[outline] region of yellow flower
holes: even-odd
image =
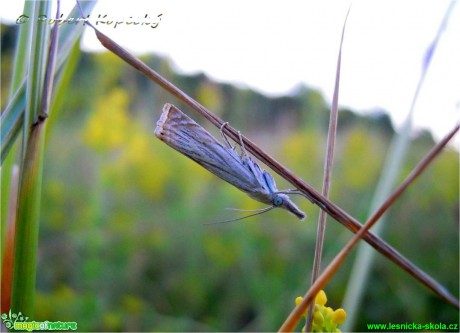
[[[334,310],[330,307],[326,307],[327,299],[326,293],[322,290],[318,292],[315,298],[315,302],[313,314],[312,331],[315,332],[341,332],[338,328],[339,325],[343,324],[346,318],[346,312],[341,308]],[[296,306],[298,306],[302,300],[302,297],[296,297],[295,302]],[[302,329],[303,333],[305,330],[304,326]],[[306,310],[305,317],[306,317],[308,313]]]
[[[315,301],[315,303],[320,305],[323,306],[325,305],[327,301],[327,297],[325,292],[322,290],[320,290],[316,296]]]
[[[341,325],[346,319],[346,313],[344,309],[340,308],[336,310],[335,310],[333,314],[333,318],[332,318],[335,323],[337,323],[337,325]]]

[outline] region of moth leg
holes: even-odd
[[[243,154],[245,158],[249,159],[249,156],[245,148],[242,138],[241,132],[239,131],[238,130],[239,139],[242,152],[242,154]]]
[[[291,194],[305,195],[302,193],[304,192],[302,192],[297,189],[285,189],[287,190],[278,191],[278,193]]]
[[[231,145],[228,139],[225,135],[223,131],[223,128],[229,124],[228,122],[224,122],[221,126],[220,129],[220,133],[224,141],[228,148],[235,150],[236,150],[236,147]],[[238,130],[239,142],[240,140],[240,145],[243,155],[247,158],[249,158],[249,156],[246,150],[245,149],[244,144],[242,138],[241,132],[239,131]]]
[[[308,199],[311,203],[316,204],[317,204],[321,207],[323,207],[318,202],[308,195],[296,189],[287,189],[285,190],[277,191],[274,193],[291,194],[299,195],[303,196]]]
[[[227,146],[229,148],[235,150],[235,147],[232,146],[228,140],[228,139],[223,132],[223,128],[230,123],[226,122],[225,122],[221,125],[220,129],[220,133],[223,139],[223,140]]]

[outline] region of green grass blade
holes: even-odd
[[[17,150],[13,144],[19,132],[23,119],[23,115],[16,115],[16,112],[22,113],[25,106],[25,98],[21,105],[14,105],[19,101],[8,103],[7,108],[12,106],[20,108],[12,113],[17,117],[16,121],[11,119],[7,124],[4,123],[3,113],[0,121],[1,145],[1,200],[1,216],[0,218],[2,222],[1,235],[2,244],[4,244],[5,230],[6,230],[4,221],[7,221],[9,202],[9,195],[11,184],[12,169],[15,162],[16,155],[15,152]],[[24,24],[19,26],[19,33],[14,57],[14,61],[10,92],[10,98],[16,97],[18,88],[24,84],[24,79],[26,72],[30,41],[32,37],[32,24]],[[32,12],[35,4],[35,1],[25,1],[23,12],[28,13]],[[14,147],[8,161],[4,160],[11,148]],[[3,125],[10,125],[10,129],[6,129]],[[4,254],[2,250],[2,260]],[[3,138],[7,135],[8,139]]]
[[[83,32],[85,27],[84,23],[81,22],[73,24],[65,24],[60,27],[59,41],[58,52],[58,56],[56,64],[56,69],[61,68],[62,64],[69,56],[75,44],[77,43]],[[87,15],[89,15],[96,4],[96,1],[82,1],[81,4],[82,11]],[[68,16],[68,18],[73,18],[80,17],[80,11],[76,5],[72,10]]]
[[[78,43],[74,43],[73,47],[70,52],[67,60],[64,64],[61,71],[58,76],[57,80],[55,82],[55,95],[51,106],[50,115],[47,120],[46,137],[48,137],[50,132],[51,132],[60,116],[62,110],[65,102],[65,92],[68,88],[71,83],[72,78],[75,71],[76,70],[81,53]]]
[[[44,123],[41,122],[34,126],[29,136],[22,172],[22,177],[20,183],[20,191],[18,201],[18,208],[15,241],[14,266],[13,273],[12,296],[11,310],[15,313],[21,312],[29,317],[33,316],[35,289],[36,266],[38,243],[39,219],[39,213],[41,194],[42,171],[44,143]]]
[[[33,25],[31,24],[21,24],[19,30],[19,36],[18,36],[14,59],[14,66],[12,79],[11,84],[11,91],[10,96],[18,89],[22,82],[26,74],[27,64],[29,52],[30,42],[32,35],[33,29],[32,31]],[[25,1],[24,6],[23,13],[31,13],[34,11],[35,1]]]
[[[49,25],[43,23],[38,20],[34,20],[34,38],[32,39],[31,52],[28,68],[28,76],[26,84],[26,106],[24,120],[24,134],[25,138],[24,143],[24,154],[26,149],[28,133],[32,124],[37,122],[42,101],[42,94],[45,71],[45,67],[47,59],[47,50],[49,43]],[[32,17],[37,18],[43,15],[50,16],[51,1],[40,1],[35,8],[34,13]]]
[[[34,25],[34,36],[32,43],[28,69],[28,76],[25,89],[25,98],[18,98],[11,109],[17,111],[4,114],[11,120],[7,123],[13,128],[14,119],[19,119],[22,114],[24,131],[22,171],[18,198],[17,221],[15,242],[11,308],[14,313],[21,312],[28,316],[33,316],[35,289],[36,266],[38,243],[39,217],[41,196],[41,190],[46,122],[55,71],[62,66],[72,49],[66,49],[71,45],[75,45],[83,29],[83,24],[76,30],[74,25],[68,29],[63,29],[63,41],[55,69],[53,65],[56,52],[56,43],[53,43],[48,51],[50,26],[35,20]],[[33,17],[38,17],[45,14],[48,18],[51,5],[51,1],[40,1],[35,9]],[[25,109],[21,114],[19,110],[23,99],[25,99]],[[84,8],[92,8],[95,3],[89,3]],[[57,37],[58,29],[54,29],[54,36]],[[17,96],[22,95],[19,90]],[[53,37],[53,41],[58,40]],[[13,129],[8,132],[13,133]]]
[[[1,156],[2,166],[4,160],[8,154],[10,149],[14,142],[16,138],[23,123],[24,109],[26,104],[24,84],[19,87],[19,88],[9,102],[5,109],[1,115],[0,129],[1,133]]]
[[[58,54],[56,62],[56,72],[61,70],[66,60],[67,60],[75,45],[77,45],[84,28],[83,22],[76,24],[66,24],[61,27],[59,39]],[[24,112],[26,95],[25,94],[25,86],[23,85],[18,88],[21,91],[16,91],[15,95],[17,98],[8,103],[9,113],[11,113],[10,117],[15,119],[21,126],[23,123],[23,115],[15,114]],[[2,134],[1,155],[1,164],[9,153],[9,149],[13,144],[16,139],[19,132],[15,131],[10,133],[15,126],[3,126],[9,124],[3,124],[3,115],[7,110],[5,109],[2,113],[2,117],[1,130]],[[95,5],[95,2],[88,2],[83,2],[82,7],[84,12],[89,13]],[[75,6],[69,17],[78,17],[79,13]],[[26,48],[27,40],[24,41],[20,40],[21,48]],[[35,3],[32,1],[25,1],[28,3]],[[20,65],[24,68],[28,66]]]
[[[23,157],[21,165],[21,175],[18,199],[17,216],[15,238],[11,309],[13,313],[23,313],[29,316],[33,316],[35,289],[36,266],[38,245],[39,215],[41,192],[42,170],[44,143],[44,123],[38,121],[41,110],[46,66],[48,61],[48,49],[50,26],[38,20],[33,20],[33,35],[30,56],[28,66],[28,75],[26,83],[26,104],[23,123]],[[51,1],[39,1],[35,7],[33,17],[38,17],[42,15],[50,16]]]

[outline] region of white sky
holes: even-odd
[[[98,28],[125,47],[138,54],[152,52],[168,57],[177,70],[184,73],[204,72],[214,79],[253,88],[270,95],[283,95],[302,83],[321,90],[327,101],[331,101],[335,77],[335,71],[342,26],[350,1],[306,1],[298,0],[270,1],[154,0],[147,1],[133,0],[120,2],[100,0],[89,18],[94,25],[101,14],[116,21],[125,21],[131,17],[138,21],[156,21],[158,13],[163,15],[157,28],[120,25],[116,28],[98,24]],[[377,107],[387,110],[398,127],[407,115],[421,71],[424,54],[437,32],[450,1],[446,0],[414,1],[363,1],[353,1],[347,25],[343,49],[339,104],[357,111],[365,111]],[[432,129],[438,138],[448,132],[460,118],[460,9],[457,3],[452,12],[433,59],[415,109],[415,125]],[[2,0],[0,17],[7,22],[14,22],[22,12],[22,1],[9,1],[8,6]],[[83,43],[85,50],[98,51],[104,50],[91,31],[87,31]],[[74,0],[60,0],[65,15],[74,4]],[[147,13],[150,19],[143,19]]]

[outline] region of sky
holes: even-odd
[[[320,90],[328,103],[332,100],[338,51],[344,19],[351,3],[342,53],[339,105],[360,112],[383,109],[389,113],[395,126],[400,127],[407,115],[422,72],[423,59],[438,31],[451,1],[444,0],[362,1],[307,1],[297,0],[271,1],[153,0],[148,1],[134,0],[120,2],[100,0],[88,19],[99,29],[123,46],[136,54],[154,53],[167,57],[179,73],[192,74],[203,72],[215,80],[254,89],[274,97],[291,93],[302,84]],[[414,110],[414,124],[416,128],[429,128],[438,139],[454,127],[460,118],[460,5],[455,2],[427,73]],[[21,1],[2,1],[0,19],[14,24],[22,11]],[[82,45],[86,51],[99,52],[104,50],[91,31],[86,31]],[[61,0],[62,12],[67,14],[74,4],[74,0]],[[126,25],[129,21],[157,24],[155,28],[150,25]],[[110,20],[124,23],[108,25],[97,22]],[[457,134],[456,144],[460,142]]]

